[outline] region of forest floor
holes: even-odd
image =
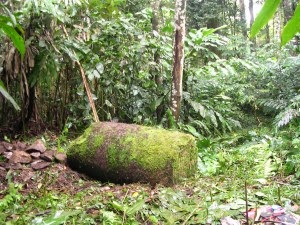
[[[37,153],[31,149],[42,150],[41,154],[32,162],[26,162],[26,154],[22,153],[20,158],[15,158],[16,162],[12,163],[12,159],[8,160],[7,155],[0,151],[0,224],[116,224],[229,224],[247,224],[245,213],[248,209],[249,224],[254,224],[252,218],[256,217],[256,224],[263,219],[266,210],[277,210],[281,210],[282,215],[293,215],[289,222],[293,219],[299,219],[300,189],[300,180],[294,175],[285,175],[280,168],[282,162],[279,154],[272,148],[270,140],[274,142],[275,138],[267,135],[268,131],[248,131],[245,133],[233,134],[214,139],[205,139],[197,143],[203,149],[200,154],[199,171],[195,178],[184,181],[180,184],[172,187],[164,187],[159,185],[152,187],[146,184],[128,184],[120,185],[99,182],[70,169],[62,160],[55,160],[55,151],[42,149],[39,140],[30,145],[19,142],[5,146],[13,152],[12,148],[22,148],[28,154]],[[56,141],[50,141],[46,134],[42,139],[46,142],[49,149],[62,148]],[[44,156],[46,151],[52,151],[50,159]],[[269,215],[269,219],[279,219]]]

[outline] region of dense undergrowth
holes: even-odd
[[[246,205],[245,198],[245,183],[247,191],[249,209],[269,204],[278,204],[283,206],[293,204],[300,204],[300,185],[299,154],[300,132],[297,126],[293,126],[277,132],[265,127],[250,129],[213,138],[198,139],[199,155],[199,172],[194,179],[183,181],[180,185],[170,188],[159,186],[152,189],[148,186],[143,184],[117,185],[82,179],[74,181],[74,185],[81,187],[76,193],[60,192],[47,188],[47,180],[41,178],[37,191],[25,195],[21,194],[25,184],[11,183],[8,189],[0,192],[4,196],[0,201],[0,224],[150,224],[219,224],[222,217],[229,216],[238,219],[243,219]],[[57,174],[47,171],[47,179],[57,179]],[[8,180],[17,175],[17,171],[6,176]]]
[[[74,179],[74,184],[81,189],[75,192],[53,190],[47,186],[49,180],[57,180],[57,174],[50,170],[45,171],[47,180],[37,179],[37,191],[24,194],[27,183],[14,183],[13,178],[18,175],[18,171],[10,171],[6,178],[10,188],[0,191],[0,224],[192,224],[219,223],[220,218],[229,215],[235,218],[242,218],[245,211],[245,182],[248,193],[249,208],[267,204],[287,205],[289,201],[300,205],[300,137],[299,118],[300,114],[299,75],[300,67],[299,40],[280,49],[275,37],[265,42],[264,37],[258,37],[255,44],[244,37],[236,14],[231,15],[232,10],[237,10],[234,1],[227,1],[227,5],[222,5],[222,13],[214,12],[220,8],[220,3],[208,5],[215,1],[198,1],[198,3],[207,2],[209,9],[202,8],[190,16],[185,46],[185,59],[183,83],[182,108],[179,123],[173,126],[198,138],[199,160],[199,171],[194,180],[188,180],[173,188],[157,187],[151,190],[150,186],[138,184],[121,186],[82,179]],[[35,128],[37,134],[46,129],[60,131],[60,136],[54,142],[47,134],[43,138],[48,145],[63,151],[73,133],[79,134],[92,120],[91,111],[78,68],[73,64],[76,60],[80,61],[88,79],[100,120],[110,120],[122,122],[165,127],[173,124],[170,108],[173,26],[173,1],[163,1],[159,14],[161,22],[157,31],[153,28],[154,11],[148,1],[85,1],[73,0],[65,1],[47,0],[39,1],[25,0],[24,4],[19,1],[5,1],[1,6],[2,14],[0,24],[23,34],[27,51],[23,59],[1,30],[0,38],[4,40],[0,60],[0,139],[27,139],[27,132]],[[206,28],[207,22],[221,13],[224,18],[216,26]],[[203,12],[214,13],[212,17]],[[201,20],[191,20],[200,16]]]

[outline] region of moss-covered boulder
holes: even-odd
[[[121,183],[139,182],[153,184],[160,183],[164,185],[171,185],[179,182],[182,178],[186,178],[192,176],[196,170],[197,160],[197,151],[194,138],[190,135],[175,131],[169,131],[162,129],[129,124],[109,122],[102,122],[91,125],[84,133],[84,134],[72,142],[68,148],[67,157],[68,164],[74,169],[78,170],[100,180]]]

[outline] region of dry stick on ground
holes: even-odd
[[[100,122],[96,109],[92,96],[92,94],[88,83],[86,78],[85,73],[81,64],[78,59],[74,62],[79,66],[80,70],[80,71],[84,85],[88,97],[89,103],[92,109],[94,121],[96,122]],[[63,30],[67,38],[69,39],[69,36],[63,24],[62,26]],[[72,51],[75,56],[77,54],[73,51]]]

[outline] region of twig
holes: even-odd
[[[246,225],[249,225],[249,221],[248,208],[248,203],[247,188],[247,181],[245,181],[245,188],[244,186],[245,191],[245,195],[246,209]]]

